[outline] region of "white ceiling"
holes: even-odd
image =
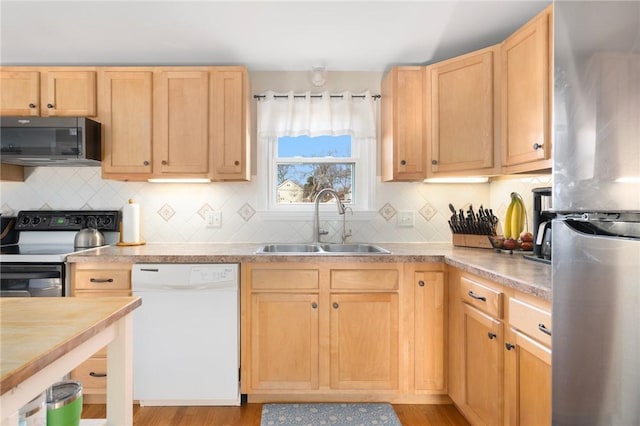
[[[254,71],[308,70],[315,66],[323,66],[332,71],[382,71],[393,65],[429,63],[497,43],[549,4],[551,0],[515,1],[337,1],[327,0],[305,1],[211,1],[30,1],[0,0],[0,61],[5,65],[156,65],[241,64]]]

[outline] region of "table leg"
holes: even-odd
[[[129,314],[120,319],[116,324],[116,335],[113,341],[108,345],[107,364],[107,425],[114,426],[133,425],[133,384],[132,380],[133,374],[133,316]]]

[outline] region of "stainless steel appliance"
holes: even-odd
[[[100,166],[101,154],[101,124],[85,117],[0,117],[0,162],[26,166],[44,166],[48,165],[61,166]]]
[[[88,210],[72,211],[36,210],[34,211],[20,211],[16,218],[15,228],[19,233],[18,241],[12,244],[8,244],[0,246],[0,288],[2,297],[57,297],[67,295],[69,290],[67,267],[65,260],[67,255],[82,250],[74,247],[75,234],[85,226],[89,217],[96,221],[96,227],[104,233],[105,237],[103,242],[108,244],[117,242],[119,233],[120,214],[119,210]]]
[[[554,3],[554,128],[553,205],[558,216],[553,222],[553,289],[552,424],[557,425],[640,425],[640,334],[637,329],[640,317],[640,1],[596,1],[592,2],[559,0]]]
[[[552,209],[552,187],[544,187],[542,188],[535,188],[532,190],[533,194],[533,239],[534,243],[532,255],[526,255],[523,257],[545,263],[551,263],[552,247],[551,234],[552,224],[552,219],[556,216]]]

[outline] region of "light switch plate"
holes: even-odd
[[[205,213],[205,217],[206,227],[209,228],[220,228],[221,226],[221,212],[217,211],[209,211]]]
[[[397,215],[397,226],[400,227],[413,227],[414,225],[414,212],[412,211],[400,211]]]

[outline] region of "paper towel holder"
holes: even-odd
[[[124,215],[124,210],[123,212],[122,219],[120,223],[120,229],[119,242],[115,244],[118,246],[137,246],[146,244],[145,240],[140,239],[139,241],[128,242],[124,242],[123,239],[123,229]],[[129,199],[129,204],[133,204],[134,200],[133,199]]]

